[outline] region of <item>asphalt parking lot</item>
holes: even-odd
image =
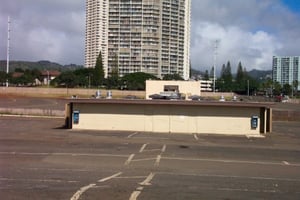
[[[109,199],[147,200],[152,199],[220,199],[224,200],[243,199],[300,199],[300,124],[296,122],[274,122],[274,133],[262,138],[250,138],[239,136],[201,135],[163,134],[155,133],[80,131],[62,129],[64,119],[52,119],[9,117],[0,117],[0,199],[66,199],[70,200]]]

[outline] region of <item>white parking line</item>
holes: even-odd
[[[160,161],[161,159],[161,155],[158,155],[156,159],[156,161],[154,165],[155,166],[159,166]]]
[[[141,191],[134,191],[131,195],[129,199],[130,200],[136,200],[139,195],[140,195]]]
[[[283,178],[269,177],[264,177],[246,176],[241,176],[235,175],[237,176],[232,175],[216,174],[203,174],[185,173],[181,173],[175,172],[177,173],[169,172],[157,172],[157,174],[166,175],[184,176],[188,176],[203,177],[213,177],[224,178],[241,179],[247,179],[260,180],[264,180],[281,181],[296,182],[300,182],[300,179]]]
[[[138,134],[138,132],[135,132],[131,134],[126,138],[130,138]]]
[[[290,165],[290,163],[286,161],[281,161],[284,163],[282,164],[289,165]]]
[[[42,152],[38,153],[26,152],[0,152],[0,155],[13,155],[30,156],[80,156],[97,157],[126,157],[129,155],[125,155],[109,154],[99,154],[81,153],[54,153],[56,152],[50,153],[46,153]]]
[[[118,172],[120,173],[117,173],[111,176],[98,180],[97,182],[104,182],[111,179],[115,178],[121,175],[122,173],[123,172]]]
[[[136,154],[131,154],[128,158],[124,164],[125,165],[129,165],[135,155]]]
[[[142,153],[148,144],[143,144],[139,151],[141,153]]]
[[[95,183],[94,183],[92,183],[88,185],[80,188],[71,198],[70,200],[79,200],[83,193],[90,189],[97,186],[96,185]],[[120,173],[117,173],[111,176],[98,180],[98,182],[102,182],[101,183],[114,178],[122,174],[122,172],[118,172]]]
[[[147,178],[144,176],[124,176],[120,177],[114,177],[117,179],[138,179]]]
[[[72,196],[70,200],[78,200],[82,194],[88,190],[89,189],[97,185],[95,184],[90,184],[81,188]]]
[[[165,152],[166,150],[166,145],[163,145],[161,152]]]
[[[37,171],[41,170],[46,171],[58,171],[73,172],[89,172],[90,170],[79,169],[75,169],[63,168],[62,169],[56,168],[21,168],[19,169],[26,170],[30,170]]]
[[[197,140],[198,142],[199,139],[196,133],[194,134],[193,135],[196,141]]]
[[[140,185],[145,186],[151,185],[150,181],[152,180],[155,175],[155,174],[151,172],[148,176],[144,181],[140,183]]]
[[[132,160],[132,162],[136,162],[145,161],[157,160],[156,159],[155,157],[150,157],[152,158],[144,158]]]
[[[271,162],[264,161],[266,162],[261,161],[257,161],[241,160],[234,160],[216,159],[209,159],[193,158],[189,158],[171,157],[163,157],[163,159],[172,160],[189,161],[196,161],[213,162],[230,163],[248,164],[266,165],[288,165],[282,162]],[[290,162],[288,166],[291,166],[300,167],[300,164],[290,164]]]
[[[10,178],[0,177],[0,181],[17,181],[32,182],[42,182],[57,183],[77,183],[80,181],[70,180],[61,180],[45,179],[18,179]]]
[[[132,193],[129,199],[130,200],[136,200],[137,198],[141,193],[144,188],[145,187],[141,187],[144,186],[146,186],[151,185],[150,181],[152,180],[155,174],[154,173],[150,173],[146,179],[142,182],[139,184],[143,186],[141,186],[137,187],[135,191],[133,192]]]
[[[149,149],[145,150],[144,148],[143,153],[144,151],[151,152],[160,151],[160,153],[162,149]],[[141,152],[140,151],[140,153],[141,153]]]

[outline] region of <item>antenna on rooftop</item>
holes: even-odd
[[[8,15],[8,22],[7,37],[7,65],[6,72],[8,75],[9,71],[9,66],[10,50],[10,18]],[[8,87],[8,78],[6,81],[6,87]]]

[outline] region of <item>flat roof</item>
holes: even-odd
[[[191,106],[199,106],[220,107],[243,107],[258,108],[262,107],[265,108],[269,108],[273,106],[275,104],[271,103],[247,102],[233,101],[227,101],[223,102],[217,101],[203,101],[181,100],[157,100],[131,99],[70,99],[70,103],[87,104],[114,104],[135,105],[170,105]]]

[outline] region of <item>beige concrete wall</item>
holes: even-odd
[[[49,97],[53,97],[58,96],[65,97],[69,97],[72,95],[77,95],[80,97],[87,97],[93,95],[95,95],[95,93],[97,89],[88,89],[66,88],[46,88],[26,87],[1,87],[0,90],[0,94],[5,95],[9,95],[7,94],[14,95],[28,96]],[[133,95],[137,96],[141,98],[145,98],[145,96],[148,96],[145,91],[138,91],[116,90],[112,90],[113,95],[113,99],[115,96],[116,98],[121,97],[128,95]],[[205,92],[201,92],[201,96],[213,97],[214,96],[219,98],[221,96],[227,97],[231,97],[234,96],[234,93],[219,93]],[[106,94],[107,90],[101,89],[100,90],[103,96],[107,95]],[[295,101],[296,103],[296,100],[292,100]]]
[[[146,105],[98,104],[74,104],[73,110],[77,110],[80,111],[80,115],[79,124],[74,124],[72,128],[77,129],[110,130],[152,132],[175,133],[187,133],[212,134],[249,135],[260,135],[260,120],[256,129],[251,129],[250,122],[252,115],[260,116],[260,108],[222,107],[185,106],[175,105]]]
[[[164,86],[167,85],[178,85],[179,87],[179,92],[184,94],[187,96],[193,95],[197,95],[200,96],[201,94],[200,90],[201,88],[200,81],[171,81],[153,80],[147,80],[146,83],[146,99],[150,99],[149,96],[150,95],[155,94],[159,94],[159,93],[164,91]]]
[[[0,87],[0,94],[5,95],[13,95],[26,96],[47,97],[71,97],[72,95],[76,95],[79,97],[90,97],[96,93],[97,89],[93,89],[71,88],[48,88],[28,87]],[[144,98],[146,92],[142,91],[138,91],[116,90],[111,90],[112,92],[113,98],[121,98],[128,95],[134,95],[141,98]],[[100,89],[102,97],[106,97],[107,90],[103,89]]]

